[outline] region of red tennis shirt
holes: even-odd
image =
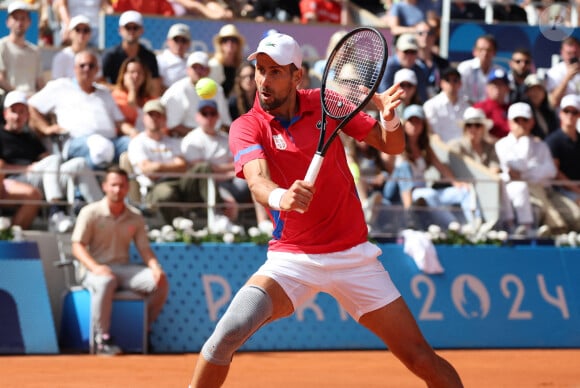
[[[308,211],[304,213],[269,210],[275,229],[268,249],[275,251],[310,253],[328,253],[340,251],[350,248],[367,240],[368,231],[352,175],[347,164],[345,151],[340,138],[336,138],[328,149],[315,185],[316,190]],[[277,119],[262,109],[257,98],[252,109],[233,122],[230,129],[229,138],[230,147],[234,156],[236,174],[243,178],[243,165],[252,160],[259,159],[267,159],[272,180],[283,188],[289,188],[294,181],[303,180],[309,165],[316,151],[322,114],[319,89],[297,90],[299,113],[285,126]],[[343,132],[360,141],[364,139],[377,121],[365,113],[359,113],[343,128]],[[327,137],[338,124],[335,120],[327,119]]]

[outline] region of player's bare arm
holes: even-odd
[[[294,211],[303,212],[307,211],[314,194],[314,188],[312,184],[302,180],[297,180],[288,188],[279,187],[276,183],[271,180],[267,161],[263,159],[256,159],[245,164],[243,168],[245,178],[252,193],[257,201],[264,206],[272,208],[272,200],[271,196],[275,189],[283,189],[285,192],[278,191],[281,197],[275,200],[277,209],[285,211]]]

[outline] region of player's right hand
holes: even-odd
[[[296,180],[282,197],[280,204],[281,210],[288,211],[296,211],[300,213],[303,213],[307,211],[314,195],[314,185],[303,180]]]

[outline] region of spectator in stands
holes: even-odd
[[[188,76],[176,82],[166,90],[161,98],[161,100],[167,111],[167,129],[172,136],[176,136],[183,137],[194,128],[198,126],[195,115],[191,113],[197,111],[197,107],[201,99],[195,90],[195,86],[199,79],[209,76],[209,59],[207,54],[202,51],[197,51],[190,54],[187,61],[187,72]],[[228,126],[232,123],[228,108],[228,103],[224,95],[223,87],[218,86],[218,90],[216,95],[213,99],[218,103],[218,110],[221,116],[216,125],[220,126]]]
[[[453,67],[449,67],[442,71],[440,85],[442,89],[440,93],[426,101],[423,106],[427,120],[429,124],[433,134],[445,143],[449,143],[452,139],[458,139],[462,137],[463,131],[459,122],[462,118],[466,110],[470,107],[463,95],[460,94],[461,84],[461,74]]]
[[[451,2],[450,19],[453,20],[485,21],[485,10],[477,2],[457,0]]]
[[[493,9],[493,18],[494,22],[528,23],[526,11],[518,4],[510,0],[495,0],[492,5]]]
[[[122,352],[110,336],[110,326],[113,296],[116,290],[131,290],[147,296],[147,331],[151,331],[151,326],[160,313],[168,295],[169,287],[166,275],[150,247],[144,219],[138,210],[126,204],[125,198],[128,191],[128,174],[123,170],[114,165],[107,171],[102,186],[105,196],[102,200],[87,205],[80,212],[71,238],[73,255],[80,263],[84,273],[81,282],[91,292],[91,327],[94,331],[96,353],[102,355],[116,355]],[[145,265],[129,263],[130,244],[134,244]]]
[[[8,35],[0,39],[0,87],[6,93],[16,89],[21,90],[30,95],[40,89],[44,86],[43,72],[41,60],[41,54],[37,46],[25,40],[25,35],[31,24],[30,10],[26,3],[19,1],[13,1],[8,5],[6,24],[9,30]]]
[[[557,170],[547,145],[540,139],[530,136],[533,125],[533,115],[530,106],[526,103],[520,102],[511,105],[508,112],[510,133],[496,142],[495,146],[502,173],[501,177],[506,184],[507,193],[515,212],[518,226],[515,234],[526,235],[534,235],[543,236],[551,232],[559,233],[567,230],[567,224],[556,208],[556,204],[552,202],[552,191],[547,189],[550,185],[550,180],[555,178]],[[541,214],[538,220],[534,220],[532,204],[536,205]],[[543,225],[534,232],[534,221]]]
[[[140,38],[144,32],[143,27],[143,20],[142,16],[139,12],[130,10],[123,13],[119,20],[119,34],[123,41],[117,46],[107,49],[103,55],[103,74],[105,81],[112,88],[118,78],[119,69],[126,58],[138,56],[145,63],[146,63],[152,77],[151,88],[151,94],[158,97],[161,93],[161,80],[155,53],[140,43]],[[149,3],[157,3],[155,2],[146,2]]]
[[[231,95],[228,102],[230,115],[233,121],[234,120],[251,109],[255,100],[257,88],[255,80],[255,67],[251,62],[246,62],[240,66],[237,78]]]
[[[399,84],[404,91],[404,93],[401,99],[401,103],[396,109],[397,115],[402,118],[404,110],[407,106],[414,105],[422,105],[423,102],[418,93],[417,80],[416,74],[410,69],[402,68],[395,73],[393,84]]]
[[[166,0],[145,1],[139,0],[116,0],[112,2],[114,11],[117,13],[122,13],[128,11],[136,11],[142,14],[150,15],[154,15],[173,16],[174,12],[173,8],[170,3]]]
[[[479,102],[473,104],[474,107],[482,109],[488,118],[492,120],[494,124],[493,128],[489,132],[496,140],[507,135],[510,131],[507,121],[507,115],[509,104],[507,103],[509,95],[509,81],[507,77],[507,73],[502,69],[496,69],[489,73],[486,88],[486,98]]]
[[[515,49],[512,54],[509,64],[510,69],[508,72],[508,77],[510,84],[510,91],[509,102],[511,103],[524,101],[526,88],[525,81],[526,77],[532,73],[533,68],[533,64],[531,52],[526,48],[519,47]]]
[[[53,8],[60,21],[60,36],[57,42],[60,41],[62,45],[66,45],[73,40],[71,33],[74,29],[72,21],[76,17],[82,16],[88,20],[89,31],[87,43],[94,47],[98,47],[100,16],[101,12],[109,14],[113,13],[113,9],[110,0],[96,0],[92,1],[74,0],[53,0]]]
[[[186,71],[187,67],[186,63],[191,44],[191,35],[189,27],[185,24],[181,23],[176,23],[171,26],[167,34],[166,47],[161,53],[156,56],[160,75],[162,79],[162,87],[164,91],[175,82],[183,78],[187,75]]]
[[[220,28],[219,32],[213,37],[214,55],[209,59],[210,72],[209,77],[213,79],[222,86],[226,98],[229,97],[234,85],[237,72],[241,62],[242,64],[245,45],[245,39],[240,33],[234,24],[226,24]]]
[[[416,27],[416,31],[415,31],[418,48],[418,55],[417,62],[424,72],[425,72],[428,84],[427,87],[427,97],[430,98],[436,95],[440,90],[440,84],[441,74],[449,65],[449,61],[436,53],[434,47],[435,46],[436,34],[432,27],[426,22],[420,22]]]
[[[144,105],[148,100],[153,99],[150,89],[151,76],[147,67],[139,57],[128,58],[122,63],[117,81],[112,91],[112,95],[117,105],[123,114],[125,123],[122,129],[123,133],[131,138],[143,131],[143,114],[142,109]]]
[[[461,205],[465,221],[472,221],[474,216],[472,206],[472,200],[468,183],[456,180],[450,168],[439,160],[430,144],[428,124],[422,107],[418,105],[411,105],[405,109],[403,116],[406,141],[405,151],[400,155],[387,155],[387,169],[392,172],[390,178],[386,183],[383,190],[383,196],[389,203],[401,203],[406,210],[410,212],[412,205],[429,205],[431,217],[425,216],[424,221],[432,217],[432,222],[446,229],[450,222],[460,220],[453,212],[443,207]],[[435,167],[447,183],[439,187],[425,187],[425,171],[431,166]],[[417,222],[408,214],[411,218],[406,221]],[[428,226],[423,223],[422,227]]]
[[[394,74],[399,70],[403,68],[411,69],[415,73],[417,80],[417,90],[421,101],[427,101],[427,78],[426,74],[417,63],[418,46],[415,34],[411,33],[401,35],[397,40],[395,54],[390,57],[387,63],[386,69],[378,89],[380,93],[386,90],[394,83]]]
[[[547,91],[543,82],[537,74],[531,74],[526,77],[524,83],[526,88],[523,102],[527,102],[532,108],[535,124],[532,130],[531,134],[544,140],[548,135],[554,131],[556,131],[560,124],[558,116],[549,101]]]
[[[562,98],[559,114],[561,124],[560,129],[550,134],[545,140],[550,149],[553,158],[558,170],[556,177],[556,181],[562,181],[554,188],[580,206],[580,136],[577,130],[577,123],[580,118],[580,97],[577,95],[568,95]]]
[[[184,173],[188,170],[187,163],[181,151],[181,139],[165,135],[164,131],[166,124],[165,108],[158,99],[148,101],[144,108],[144,121],[145,131],[136,136],[129,144],[128,157],[145,197],[146,202],[151,206],[157,206],[161,204],[181,202],[207,203],[208,199],[207,179],[193,176],[188,176]],[[160,211],[166,223],[171,223],[175,217],[183,215],[183,209],[175,206],[161,206]],[[182,176],[162,176],[169,173],[174,175],[181,172]],[[193,169],[189,173],[199,173],[199,170]],[[205,173],[209,172],[206,168]]]
[[[418,0],[402,0],[393,3],[388,12],[387,20],[387,24],[392,34],[397,37],[403,34],[411,34],[415,33],[416,27],[420,22],[427,22],[427,16],[424,12],[418,5]]]
[[[75,54],[87,49],[92,35],[92,29],[89,18],[83,15],[79,15],[72,17],[68,23],[69,32],[68,33],[68,37],[70,41],[70,45],[65,47],[54,55],[52,62],[51,73],[51,78],[55,79],[63,77],[75,78],[74,63]]]
[[[330,38],[328,42],[326,50],[325,57],[316,61],[313,66],[312,71],[313,75],[321,81],[327,61],[337,43],[347,34],[346,30],[341,29],[333,33]]]
[[[561,61],[550,68],[547,73],[546,80],[546,86],[552,106],[558,107],[563,96],[570,94],[580,94],[580,42],[577,38],[570,36],[563,40],[561,44],[560,55]]]
[[[0,187],[2,191],[2,202],[0,202],[0,214],[8,213],[12,214],[12,225],[20,226],[23,229],[29,229],[33,222],[40,208],[39,200],[42,201],[42,193],[32,185],[12,179],[6,178],[3,171],[5,162],[0,157]]]
[[[281,22],[288,22],[299,23],[301,14],[298,0],[294,0],[290,1],[286,0],[254,0],[247,3],[245,7],[242,8],[240,15],[241,17],[250,18],[260,22],[268,20],[275,20]]]
[[[476,39],[472,52],[474,58],[459,62],[457,69],[461,75],[462,83],[462,89],[461,93],[465,96],[471,105],[486,98],[486,88],[489,74],[493,71],[502,68],[493,62],[497,52],[497,43],[494,35],[482,35]]]
[[[331,23],[343,25],[348,25],[352,23],[349,10],[346,2],[339,0],[300,0],[299,3],[301,17],[300,20],[302,24],[313,23]]]
[[[216,20],[228,20],[233,18],[233,12],[221,3],[219,1],[207,0],[167,0],[171,5],[174,11],[175,15],[180,16],[186,16],[186,15]]]
[[[67,201],[72,205],[73,200],[72,196],[67,199],[67,193],[74,193],[75,187],[87,201],[98,201],[102,196],[96,177],[90,170],[83,158],[74,158],[62,163],[59,155],[50,153],[38,137],[28,126],[29,113],[26,95],[20,91],[13,91],[8,93],[5,100],[4,116],[6,123],[0,131],[0,158],[5,162],[4,168],[15,171],[7,177],[23,182],[31,184],[43,193],[45,200],[52,204],[49,209],[50,225],[55,231],[64,232],[71,228],[73,224],[66,214],[66,207],[61,203]]]
[[[99,69],[97,55],[88,49],[75,55],[75,79],[63,78],[51,81],[40,91],[33,95],[29,100],[31,116],[31,125],[41,134],[46,136],[57,135],[67,135],[68,139],[64,147],[64,155],[65,160],[76,157],[84,157],[91,169],[103,169],[113,162],[118,162],[119,155],[127,149],[129,137],[119,135],[122,131],[124,117],[115,102],[109,90],[96,82],[96,75]],[[48,119],[50,114],[55,114],[55,123]]]

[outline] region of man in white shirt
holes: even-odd
[[[486,98],[486,86],[488,81],[488,77],[491,72],[496,69],[502,69],[499,65],[492,64],[497,52],[497,43],[493,35],[488,34],[478,37],[472,50],[473,58],[460,62],[457,68],[461,75],[462,85],[461,94],[465,96],[471,105]]]
[[[30,95],[43,87],[44,83],[40,52],[37,46],[25,40],[25,35],[31,24],[30,9],[26,3],[19,1],[14,1],[8,6],[6,24],[10,31],[8,35],[0,39],[0,87],[6,93],[15,89],[20,90]]]
[[[511,105],[508,111],[510,133],[496,142],[495,146],[501,169],[501,177],[506,183],[507,193],[516,214],[517,223],[524,229],[526,234],[531,234],[534,223],[532,204],[540,209],[541,214],[538,222],[545,224],[537,230],[539,236],[550,231],[557,233],[567,230],[567,225],[551,198],[555,193],[549,189],[550,181],[555,178],[557,171],[547,144],[540,139],[530,135],[534,122],[533,115],[530,104],[519,102]]]
[[[171,86],[175,82],[187,76],[187,57],[191,44],[191,35],[189,27],[186,24],[178,23],[171,26],[168,31],[166,43],[167,48],[163,50],[164,51],[156,56],[160,75],[161,76],[164,90]]]
[[[172,136],[184,137],[190,131],[199,125],[192,113],[197,111],[199,102],[203,99],[196,93],[195,86],[200,79],[208,76],[210,71],[208,54],[202,51],[196,51],[189,55],[187,62],[187,72],[188,76],[176,82],[165,91],[161,98],[162,103],[166,107],[167,119],[167,127]],[[232,120],[230,115],[226,98],[222,87],[218,85],[218,89],[217,93],[213,98],[217,103],[219,115],[219,119],[216,124],[216,127],[229,126]]]
[[[562,41],[560,53],[561,61],[549,69],[546,76],[546,88],[549,94],[550,101],[552,106],[558,107],[562,99],[565,95],[580,95],[580,42],[577,38],[570,36]]]
[[[461,84],[461,75],[454,67],[449,67],[442,72],[440,84],[442,91],[425,102],[423,106],[427,119],[434,135],[438,136],[443,142],[448,143],[452,140],[461,138],[463,134],[463,129],[461,125],[461,121],[465,111],[470,105],[464,96],[460,94]]]

